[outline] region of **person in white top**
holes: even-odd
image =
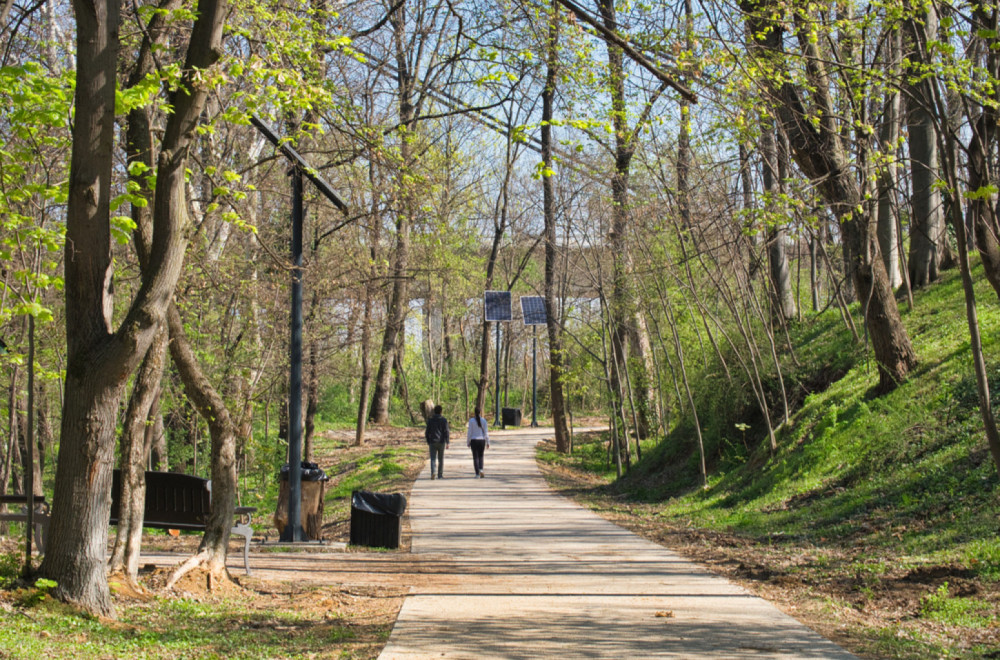
[[[467,444],[471,449],[473,457],[474,469],[478,478],[484,478],[483,463],[485,449],[489,449],[488,422],[482,417],[480,408],[476,408],[475,415],[468,421]]]

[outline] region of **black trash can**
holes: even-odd
[[[502,408],[501,414],[502,420],[502,426],[506,428],[507,426],[520,427],[522,416],[521,409],[513,408]]]
[[[396,549],[400,546],[401,530],[401,519],[406,507],[406,497],[401,494],[374,493],[367,491],[353,491],[352,496],[350,537],[350,545]]]

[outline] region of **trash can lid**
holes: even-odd
[[[405,511],[407,503],[405,496],[399,493],[376,493],[362,490],[352,492],[352,508],[379,515],[390,515],[401,516]]]
[[[329,477],[324,470],[319,467],[317,463],[304,461],[301,461],[301,480],[310,482],[321,481],[328,481]],[[285,481],[289,480],[290,467],[290,463],[285,463],[280,470],[280,480]]]

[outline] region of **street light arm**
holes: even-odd
[[[249,114],[250,121],[261,133],[267,139],[311,181],[324,196],[328,199],[346,216],[350,210],[346,203],[341,200],[333,190],[330,185],[317,175],[315,171],[288,143],[283,141],[272,131],[270,127],[254,114]]]

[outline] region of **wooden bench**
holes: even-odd
[[[49,505],[43,495],[36,495],[33,499],[35,509],[32,516],[35,529],[35,534],[34,538],[37,550],[40,554],[44,554],[45,548],[45,540],[48,531],[49,515]],[[0,521],[9,521],[26,523],[28,519],[27,512],[28,496],[24,494],[0,494],[0,504],[19,505],[23,508],[18,512],[6,512],[0,513]]]
[[[146,489],[143,526],[147,528],[204,531],[211,509],[211,481],[202,478],[178,473],[145,471]],[[244,537],[244,562],[247,575],[251,574],[249,562],[249,548],[252,535],[251,516],[256,511],[256,507],[236,507],[234,511],[237,521],[230,531],[234,534]],[[117,525],[119,520],[121,484],[121,472],[116,468],[113,472],[112,499],[110,524]]]

